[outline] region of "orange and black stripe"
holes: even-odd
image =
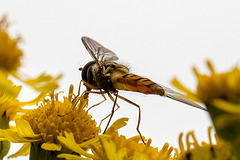
[[[159,85],[147,78],[142,77],[134,74],[126,74],[122,75],[118,75],[113,83],[115,88],[121,90],[125,90],[139,92],[146,94],[155,94],[163,96],[164,94],[164,89]]]

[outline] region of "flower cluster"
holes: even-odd
[[[56,97],[50,100],[43,99],[42,104],[39,104],[38,108],[34,110],[28,112],[23,115],[22,118],[27,121],[30,125],[32,129],[35,134],[40,134],[43,142],[58,143],[57,136],[64,135],[64,131],[72,132],[77,143],[81,143],[90,139],[94,138],[98,133],[99,129],[96,125],[95,121],[90,118],[92,118],[84,109],[78,110],[78,107],[73,106],[72,101],[68,97],[64,97],[63,103],[57,99],[58,94],[55,94]]]
[[[150,146],[151,142],[150,138],[146,144],[138,142],[142,140],[141,139],[140,136],[136,136],[128,139],[124,136],[123,135],[119,135],[117,129],[118,129],[126,125],[126,120],[127,122],[128,118],[122,118],[113,123],[113,124],[106,132],[104,135],[101,135],[94,139],[94,144],[92,140],[92,145],[89,145],[91,149],[93,154],[90,157],[95,160],[101,160],[106,159],[110,160],[114,159],[119,160],[131,159],[154,160],[169,160],[171,156],[173,149],[173,147],[169,147],[169,144],[167,143],[163,146],[161,150],[158,150],[158,148],[154,148]],[[80,145],[72,150],[77,152],[80,156],[74,156],[76,158],[80,158],[81,153],[81,149],[79,146],[84,146],[81,143]],[[58,157],[62,158],[71,159],[74,155],[68,154],[60,154]],[[70,148],[73,146],[77,146],[77,144],[74,140],[72,144],[66,143],[66,147]],[[65,140],[68,138],[60,137],[59,136],[59,140],[63,143],[68,141]]]
[[[214,159],[235,160],[236,158],[233,154],[231,147],[229,144],[223,141],[216,136],[215,135],[216,140],[216,144],[213,144],[211,134],[212,127],[209,127],[208,131],[209,143],[205,142],[202,142],[200,145],[199,142],[197,140],[193,131],[187,133],[186,138],[187,143],[186,145],[186,149],[184,148],[184,144],[182,139],[183,135],[183,133],[182,132],[179,137],[179,141],[180,153],[176,148],[176,153],[175,158],[179,160],[186,160],[191,159],[195,160],[202,159],[207,160]],[[191,142],[191,139],[193,139],[193,142]]]
[[[230,143],[234,151],[234,153],[239,159],[240,157],[240,98],[240,69],[236,66],[231,70],[227,72],[223,73],[217,73],[214,68],[211,62],[207,60],[207,65],[210,71],[210,74],[200,74],[196,68],[193,69],[198,81],[197,89],[195,93],[189,90],[176,79],[173,79],[173,83],[176,87],[185,92],[188,97],[198,101],[204,103],[207,108],[218,136],[223,139]]]

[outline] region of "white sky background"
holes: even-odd
[[[60,81],[61,85],[59,89],[65,91],[66,96],[70,84],[74,84],[76,93],[80,77],[79,67],[85,65],[91,58],[81,41],[81,36],[89,36],[116,53],[120,59],[119,62],[130,66],[133,73],[147,77],[160,84],[174,88],[170,83],[172,78],[177,77],[185,84],[194,90],[197,82],[192,71],[192,66],[197,66],[201,72],[208,72],[205,63],[206,59],[211,59],[218,71],[227,70],[239,63],[240,44],[240,1],[224,1],[218,0],[214,1],[204,0],[200,1],[182,0],[161,1],[157,0],[135,1],[125,0],[113,1],[107,0],[97,1],[64,1],[56,0],[48,1],[44,0],[37,2],[23,0],[21,1],[0,1],[0,15],[7,13],[11,21],[16,22],[11,28],[11,34],[20,33],[25,41],[22,45],[25,55],[22,71],[35,77],[44,71],[53,76],[63,72],[64,76]],[[188,106],[159,96],[145,95],[137,93],[120,92],[120,94],[141,106],[142,116],[140,130],[146,138],[152,138],[152,145],[161,148],[165,142],[169,142],[172,146],[178,147],[178,137],[180,133],[194,130],[198,139],[208,141],[207,134],[207,127],[212,124],[206,112]],[[120,110],[115,113],[114,120],[123,117],[130,117],[128,125],[119,132],[129,137],[137,135],[136,129],[138,112],[137,108],[119,100]],[[90,112],[98,122],[111,111],[112,102],[105,102],[104,104],[95,108]],[[21,100],[28,100],[34,97],[31,90],[24,88],[21,94]],[[101,95],[92,95],[89,101],[93,104],[101,100]],[[12,148],[10,152],[15,152],[17,148]],[[17,159],[27,159],[25,156]],[[19,147],[19,145],[12,145],[12,147]],[[106,126],[106,120],[102,127]]]

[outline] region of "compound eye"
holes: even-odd
[[[91,76],[92,74],[92,72],[90,68],[96,63],[95,61],[91,61],[87,63],[83,68],[81,67],[80,66],[79,70],[82,71],[82,79],[87,82],[89,83],[89,81],[91,78],[90,74]]]

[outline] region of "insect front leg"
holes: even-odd
[[[110,115],[111,117],[111,112],[110,114],[103,118],[100,123],[99,126],[100,127],[103,121],[109,117]],[[113,111],[116,112],[120,107],[117,102],[116,104],[117,108]],[[112,94],[109,94],[109,98],[114,102],[114,98],[110,95]]]
[[[91,89],[92,86],[88,83],[83,80],[80,80],[78,91],[78,93],[74,98],[72,101],[72,107],[73,105],[72,109],[74,109],[74,108],[77,104],[79,101],[80,99],[80,106],[84,106],[83,107],[87,105],[89,103],[85,103],[84,104],[84,100],[86,102],[86,101],[88,102],[88,96],[91,91],[92,94]],[[87,91],[84,91],[81,95],[80,97],[80,91],[82,82],[86,87],[87,89]]]
[[[88,107],[87,112],[94,107],[98,106],[99,105],[105,101],[107,100],[104,94],[101,94],[104,99],[105,100],[103,100],[98,103],[93,105],[89,108]]]
[[[103,133],[103,135],[106,131],[109,125],[114,113],[117,100],[118,96],[117,95],[118,95],[118,91],[117,91],[113,94],[117,94],[116,95],[114,102],[112,109],[112,110],[109,120]],[[113,100],[113,98],[109,92],[107,92],[108,96],[112,99],[110,100]]]
[[[85,90],[79,98],[80,98],[80,105],[78,106],[80,106],[78,110],[80,111],[81,109],[82,108],[88,105],[88,97],[89,93],[100,94],[104,96],[102,97],[105,97],[103,94],[107,93],[104,91],[96,91],[86,90],[86,92]],[[106,97],[105,99],[97,104],[93,105],[95,106],[89,107],[91,108],[100,104],[105,101]],[[87,112],[89,110],[88,108]]]
[[[103,97],[105,99],[100,102],[96,104],[95,104],[88,109],[87,112],[94,107],[98,106],[99,105],[105,101],[107,100],[107,99],[104,94],[107,92],[103,91],[99,90],[101,91],[84,91],[82,95],[82,96],[79,97],[84,97],[84,95],[91,93],[97,94],[101,94]],[[100,127],[103,121],[107,118],[112,115],[112,113],[108,115],[102,119],[99,125],[99,127]],[[115,100],[110,93],[108,95],[110,99],[114,102],[115,102]],[[114,108],[114,112],[115,112],[121,107],[116,103],[114,104],[118,107],[115,109]],[[81,99],[81,101],[80,104],[82,101]],[[84,104],[83,106],[85,106]],[[84,100],[83,101],[84,103]]]
[[[73,109],[75,107],[78,102],[81,98],[80,96],[79,98],[80,94],[81,84],[85,82],[82,80],[80,80],[78,89],[78,93],[74,98],[72,101],[72,103]],[[86,98],[89,98],[85,96],[84,98],[88,99]]]

